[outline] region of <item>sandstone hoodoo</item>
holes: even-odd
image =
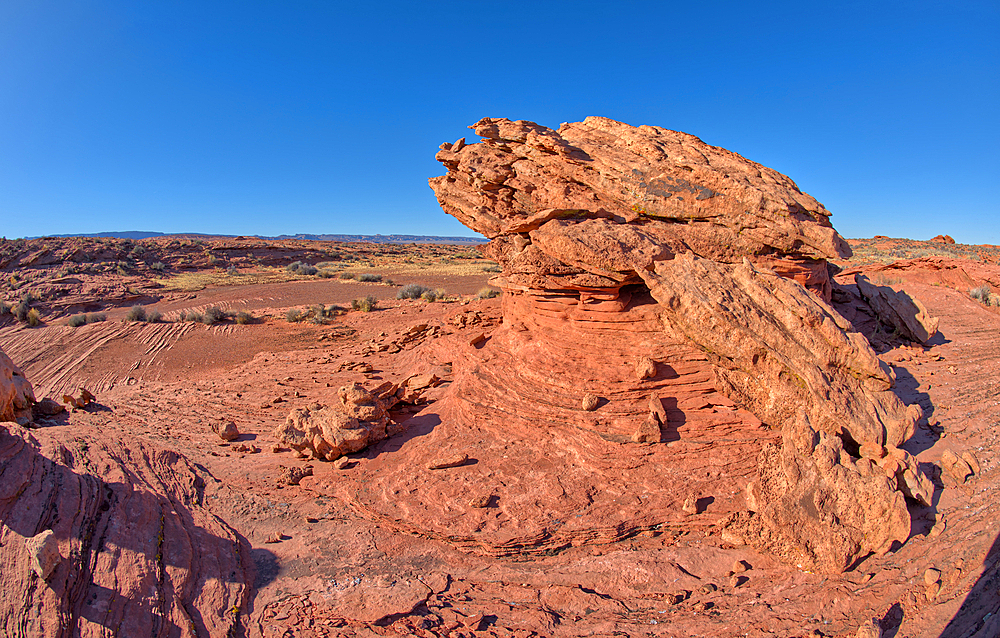
[[[870,552],[883,552],[909,536],[910,520],[904,496],[928,504],[933,486],[901,444],[912,435],[922,409],[904,404],[893,392],[894,372],[877,358],[867,341],[831,305],[833,259],[851,256],[849,247],[831,226],[827,210],[784,175],[690,135],[652,126],[633,127],[594,116],[553,130],[528,122],[486,118],[471,127],[482,142],[443,144],[437,158],[449,170],[429,181],[443,209],[491,240],[481,249],[503,269],[491,282],[503,290],[503,323],[479,349],[455,355],[455,384],[439,409],[442,417],[500,437],[519,432],[532,439],[582,437],[600,480],[630,480],[630,471],[665,477],[698,455],[698,442],[725,441],[732,460],[683,493],[649,482],[653,502],[630,511],[616,505],[617,521],[602,521],[621,532],[671,524],[693,509],[698,517],[715,513],[714,529],[729,539],[772,552],[805,568],[837,573]],[[730,492],[738,484],[745,499],[706,498],[714,507],[682,507],[692,493]],[[562,467],[564,487],[579,473]],[[758,459],[756,468],[735,461],[742,456]]]

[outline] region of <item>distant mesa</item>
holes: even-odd
[[[929,240],[929,241],[942,243],[947,244],[956,244],[955,240],[949,235],[937,235]]]
[[[403,244],[412,243],[474,245],[487,241],[480,237],[432,236],[416,235],[380,235],[320,234],[299,234],[274,236],[244,235],[239,236],[195,233],[166,233],[146,231],[114,231],[88,234],[70,234],[48,235],[41,237],[30,237],[26,239],[37,239],[45,237],[65,238],[72,237],[112,238],[137,240],[157,237],[216,238],[225,239],[298,240],[329,241],[353,243],[372,243]]]

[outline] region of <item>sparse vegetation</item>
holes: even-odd
[[[13,309],[13,313],[18,320],[23,323],[28,322],[28,317],[31,310],[33,310],[32,305],[36,299],[32,294],[28,293],[21,300]]]
[[[155,270],[153,271],[161,272],[165,270],[165,264],[162,262],[156,262],[150,265],[150,269]]]
[[[969,289],[969,296],[979,301],[987,306],[991,304],[992,291],[990,286],[987,284]]]
[[[235,319],[236,323],[240,325],[245,325],[253,323],[255,321],[255,317],[251,313],[247,311],[240,311],[236,314]]]
[[[212,305],[211,307],[207,308],[202,317],[202,322],[207,325],[212,325],[226,320],[229,316],[229,314],[223,310]]]
[[[300,310],[296,308],[290,308],[286,313],[286,320],[291,323],[302,321],[305,317],[304,313]]]
[[[365,297],[352,300],[352,309],[361,312],[370,312],[377,306],[377,299],[370,295]]]
[[[320,270],[316,267],[300,261],[294,261],[285,268],[287,272],[309,276],[316,275]]]
[[[126,315],[125,320],[131,322],[142,322],[146,321],[146,309],[140,305],[136,305],[131,308]]]
[[[446,295],[445,291],[442,289],[435,289],[433,290],[425,290],[421,295],[421,299],[422,299],[428,302],[433,302],[444,299]]]
[[[493,265],[484,266],[482,269],[484,272],[493,273],[497,273],[501,272],[500,266],[496,264],[491,264]]]
[[[68,321],[68,325],[75,328],[89,323],[106,322],[106,315],[102,313],[95,313],[87,314],[85,313],[71,316]]]
[[[0,302],[0,316],[6,315],[11,313],[11,307],[8,303],[4,302]]]
[[[26,320],[27,324],[31,327],[36,327],[42,324],[40,312],[35,308],[31,308],[27,314]]]
[[[477,296],[480,299],[488,299],[497,297],[500,293],[500,291],[494,288],[488,287],[483,287],[478,291]]]
[[[381,275],[370,273],[364,273],[356,276],[356,280],[360,282],[383,282],[383,276]]]
[[[351,280],[356,278],[357,276],[356,274],[347,272],[343,272],[339,274],[339,279],[346,280]]]
[[[421,297],[429,288],[420,284],[412,283],[403,286],[397,293],[397,299],[416,299]]]

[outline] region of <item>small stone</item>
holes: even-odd
[[[492,496],[490,495],[476,497],[470,500],[469,505],[470,507],[480,509],[488,507]]]
[[[644,380],[656,377],[657,369],[656,363],[649,358],[644,356],[637,363],[635,369],[635,374],[639,380]]]
[[[688,496],[685,500],[682,506],[682,510],[687,513],[693,515],[698,513],[697,499],[692,496]]]
[[[699,589],[699,592],[703,594],[709,594],[718,590],[717,586],[712,583],[707,583]]]
[[[353,465],[352,461],[348,457],[344,456],[337,459],[333,464],[334,468],[338,470],[343,470],[347,469]]]
[[[637,443],[658,443],[661,439],[660,425],[654,414],[648,414],[632,436],[632,440]]]
[[[928,568],[924,574],[924,581],[927,586],[940,581],[941,574],[940,570],[933,568]]]
[[[882,629],[878,620],[874,618],[870,618],[861,624],[855,635],[855,638],[882,638]]]
[[[593,411],[597,409],[599,402],[599,400],[597,396],[588,393],[583,397],[582,402],[582,409],[586,411]]]
[[[279,485],[299,485],[302,478],[313,475],[313,467],[307,467],[302,468],[298,467],[292,467],[278,466],[282,470],[276,480]]]
[[[62,560],[59,550],[58,542],[52,530],[46,530],[26,540],[26,544],[33,569],[42,580],[47,580]]]
[[[211,424],[212,430],[224,441],[232,441],[236,439],[241,435],[235,423],[231,421],[216,421]]]
[[[486,335],[481,332],[473,336],[468,342],[470,346],[475,346],[486,341]]]
[[[463,465],[469,458],[467,454],[461,453],[428,462],[426,466],[428,470],[436,470],[457,467]]]
[[[735,560],[732,567],[732,572],[735,574],[746,572],[749,568],[749,564],[742,560]]]
[[[942,586],[939,581],[930,584],[926,586],[925,590],[925,594],[929,600],[934,600],[940,592]]]
[[[975,455],[970,449],[962,453],[961,458],[963,460],[968,464],[974,475],[979,475],[981,472],[981,467],[977,457]]]
[[[937,537],[945,531],[947,527],[947,523],[945,519],[941,518],[931,529],[928,533],[928,537]]]
[[[279,532],[275,532],[268,537],[264,542],[268,544],[280,543],[284,538],[283,534]]]

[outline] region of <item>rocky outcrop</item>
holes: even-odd
[[[340,403],[326,406],[314,403],[306,407],[293,409],[284,423],[275,429],[274,435],[277,440],[302,454],[310,454],[315,458],[331,461],[347,454],[357,452],[386,437],[389,418],[387,411],[396,401],[397,386],[389,383],[370,392],[360,384],[341,387],[338,393]]]
[[[0,635],[106,635],[163,636],[228,635],[235,630],[245,609],[253,572],[247,546],[233,529],[203,508],[204,482],[192,465],[178,454],[131,441],[78,438],[66,445],[37,429],[33,434],[11,422],[0,426],[0,564]]]
[[[36,402],[32,387],[21,371],[1,349],[0,351],[0,422],[12,421],[25,425],[32,420],[32,405]]]
[[[872,284],[863,274],[855,274],[855,281],[859,292],[883,323],[892,327],[907,339],[921,343],[926,343],[937,333],[938,319],[930,316],[921,302],[904,291],[898,291],[888,286],[879,286]]]
[[[829,259],[850,256],[849,247],[830,225],[826,209],[783,175],[686,134],[650,126],[632,127],[603,118],[589,118],[553,130],[528,122],[486,118],[471,127],[483,142],[444,144],[437,156],[449,172],[429,181],[445,211],[492,240],[482,250],[501,265],[502,273],[491,282],[504,289],[504,325],[493,333],[467,374],[458,374],[446,410],[449,416],[483,428],[543,425],[596,433],[607,441],[645,444],[683,440],[689,433],[679,427],[718,413],[708,389],[720,392],[781,433],[782,444],[763,448],[755,477],[749,477],[747,510],[722,522],[729,535],[816,570],[840,572],[860,556],[885,549],[909,536],[909,517],[903,496],[929,503],[933,486],[899,445],[911,436],[922,411],[904,405],[891,390],[896,379],[859,333],[828,304],[831,292]],[[750,437],[759,423],[746,413],[733,412],[728,432]]]

